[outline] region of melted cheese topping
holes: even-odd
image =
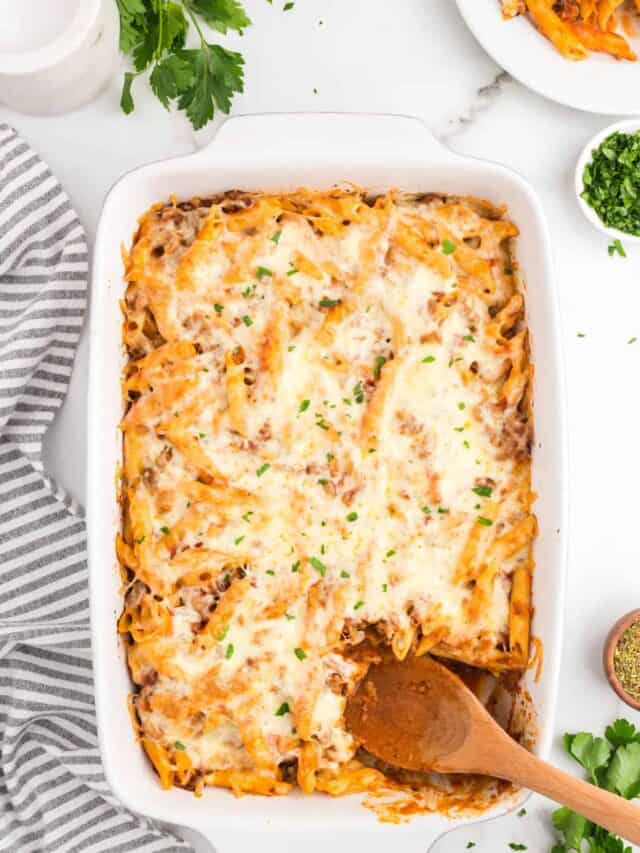
[[[118,551],[129,585],[119,629],[130,635],[129,662],[136,685],[135,710],[145,746],[165,783],[196,786],[205,782],[271,794],[285,791],[293,773],[306,791],[354,773],[357,744],[343,726],[344,704],[368,666],[350,652],[364,640],[389,644],[397,656],[428,651],[496,669],[527,664],[532,519],[529,480],[529,366],[522,304],[509,245],[517,230],[486,202],[389,194],[372,201],[358,191],[300,192],[287,196],[229,194],[211,203],[156,208],[144,217],[127,265],[125,340],[131,358],[123,384],[129,407],[124,420],[124,525]]]

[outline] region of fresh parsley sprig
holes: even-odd
[[[596,737],[588,733],[564,734],[565,749],[589,774],[592,783],[631,800],[640,795],[640,732],[625,719],[618,719],[606,729],[604,738]],[[631,848],[620,839],[570,809],[563,807],[554,811],[552,815],[553,824],[562,837],[562,841],[553,846],[551,853],[568,853],[587,849],[591,853],[631,853]]]
[[[241,33],[251,22],[239,0],[135,0],[116,0],[120,15],[120,49],[132,59],[134,70],[125,73],[120,106],[127,115],[134,110],[132,86],[137,77],[150,70],[149,81],[152,89],[167,110],[176,102],[178,110],[184,110],[195,129],[200,129],[213,118],[216,108],[225,113],[229,112],[233,95],[243,91],[243,74],[244,60],[241,54],[206,40],[202,23],[224,35],[231,30]],[[199,47],[187,48],[185,44],[192,23],[199,41]]]

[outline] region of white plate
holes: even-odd
[[[499,65],[526,86],[552,100],[584,111],[607,114],[640,114],[640,62],[619,61],[602,53],[590,53],[587,59],[576,62],[564,58],[546,37],[537,30],[529,17],[523,15],[507,21],[502,18],[499,0],[456,0],[460,13],[477,40]],[[635,51],[640,57],[640,37],[631,41]]]

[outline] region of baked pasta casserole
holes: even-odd
[[[486,669],[495,683],[528,665],[532,545],[536,529],[530,484],[530,366],[523,300],[512,249],[517,230],[502,210],[478,199],[394,192],[374,195],[351,187],[280,194],[229,192],[217,197],[156,205],[143,216],[126,262],[123,464],[121,479],[122,531],[116,545],[126,591],[120,623],[135,691],[131,698],[132,719],[163,787],[225,786],[237,793],[284,794],[294,786],[336,794],[376,790],[387,778],[344,727],[343,708],[376,654],[433,654],[460,668]]]

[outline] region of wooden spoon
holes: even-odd
[[[541,761],[517,743],[498,725],[459,677],[429,656],[372,665],[357,691],[348,701],[346,711],[347,727],[369,752],[388,763],[408,770],[482,774],[504,779],[542,794],[565,805],[613,833],[640,845],[640,809],[620,797],[577,779]]]

